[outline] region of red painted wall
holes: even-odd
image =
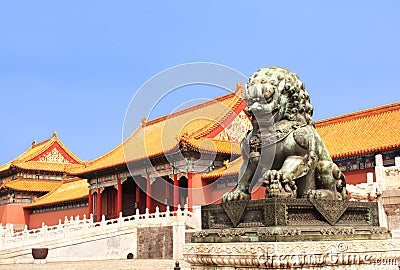
[[[344,172],[346,179],[346,183],[356,185],[356,184],[365,183],[367,182],[367,173],[369,172],[373,172],[374,174],[374,181],[376,181],[375,178],[375,169],[373,168],[366,168],[368,169],[363,169],[351,171],[348,171]]]
[[[193,174],[192,177],[192,204],[195,205],[203,205],[207,203],[206,196],[205,192],[207,192],[207,188],[205,186],[203,190],[203,182],[201,178],[201,174]]]
[[[0,208],[0,223],[4,225],[8,223],[23,225],[26,224],[26,218],[23,207],[25,205],[23,204],[11,203],[13,204],[1,205]]]
[[[84,207],[80,208],[70,209],[65,210],[55,211],[40,213],[30,214],[29,219],[29,226],[28,224],[29,229],[32,229],[42,227],[42,223],[43,221],[46,225],[51,226],[59,224],[59,220],[61,219],[61,222],[64,223],[65,216],[67,216],[69,220],[72,215],[75,218],[78,214],[81,220],[82,219],[84,214],[85,214],[87,215],[88,211],[88,207]],[[89,218],[88,215],[87,218]]]

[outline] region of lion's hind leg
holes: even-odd
[[[335,164],[332,161],[328,160],[322,160],[317,163],[315,174],[316,184],[317,190],[318,192],[316,193],[317,197],[320,197],[324,199],[337,199],[336,185],[336,181],[333,176],[332,166]]]

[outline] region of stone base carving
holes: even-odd
[[[400,242],[392,240],[380,240],[372,241],[361,240],[359,241],[335,241],[301,242],[239,243],[192,243],[184,245],[184,259],[191,264],[191,270],[215,270],[219,269],[230,270],[244,270],[265,268],[268,269],[284,269],[292,267],[303,267],[309,269],[322,269],[319,267],[324,267],[324,269],[398,269],[398,259],[400,259]]]
[[[270,198],[261,200],[243,201],[230,201],[228,208],[226,203],[210,205],[202,207],[202,230],[195,233],[192,237],[192,243],[184,246],[184,259],[191,264],[193,270],[210,270],[222,269],[226,270],[267,268],[274,269],[294,267],[305,267],[309,269],[318,269],[322,266],[326,268],[347,265],[357,265],[361,267],[352,269],[389,269],[393,266],[397,269],[397,260],[400,256],[400,243],[392,240],[390,232],[385,228],[379,226],[378,203],[371,202],[339,201],[289,198]]]
[[[328,226],[332,225],[341,226],[379,226],[378,206],[377,202],[367,202],[347,201],[286,198],[271,198],[267,199],[246,201],[231,201],[229,206],[230,212],[225,210],[224,203],[202,206],[202,229],[246,228],[253,227],[288,226]],[[233,211],[237,211],[234,216],[231,212]]]

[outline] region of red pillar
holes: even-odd
[[[101,221],[102,211],[102,201],[100,188],[98,188],[97,191],[97,201],[96,205],[97,203],[96,216],[96,221]]]
[[[88,215],[91,216],[89,215],[93,213],[93,193],[92,195],[91,190],[89,190],[88,201]]]
[[[146,208],[148,208],[151,213],[152,208],[151,207],[151,188],[150,179],[149,175],[147,175],[146,182]]]
[[[140,189],[138,183],[136,183],[135,198],[136,205],[139,210],[140,196]]]
[[[118,179],[117,182],[117,210],[116,208],[117,212],[117,216],[119,216],[120,212],[122,212],[122,188],[121,179]]]
[[[191,211],[192,211],[192,205],[193,207],[192,203],[193,201],[192,192],[192,177],[193,173],[192,172],[188,172],[187,177],[188,175],[188,210]]]
[[[164,176],[165,184],[165,198],[167,203],[166,206],[170,204],[170,200],[169,187],[169,183],[168,181],[169,179],[167,175],[165,178]]]
[[[176,212],[177,208],[177,207],[179,203],[179,185],[178,178],[177,174],[175,174],[173,175],[174,183],[174,209]]]

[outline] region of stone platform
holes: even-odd
[[[267,199],[248,201],[237,201],[211,205],[202,207],[202,230],[195,233],[192,238],[192,243],[184,245],[184,255],[185,261],[189,262],[193,270],[213,270],[222,269],[227,270],[244,269],[277,269],[293,267],[312,269],[330,269],[398,269],[398,260],[400,256],[400,243],[391,239],[391,235],[387,228],[379,227],[378,204],[373,202],[338,201],[307,199],[272,198]]]
[[[215,270],[219,269],[228,270],[273,269],[302,268],[311,269],[397,269],[400,257],[400,242],[392,240],[377,240],[373,241],[363,240],[355,240],[353,241],[313,241],[293,242],[227,243],[193,243],[184,245],[184,255],[185,261],[191,263],[191,270]]]

